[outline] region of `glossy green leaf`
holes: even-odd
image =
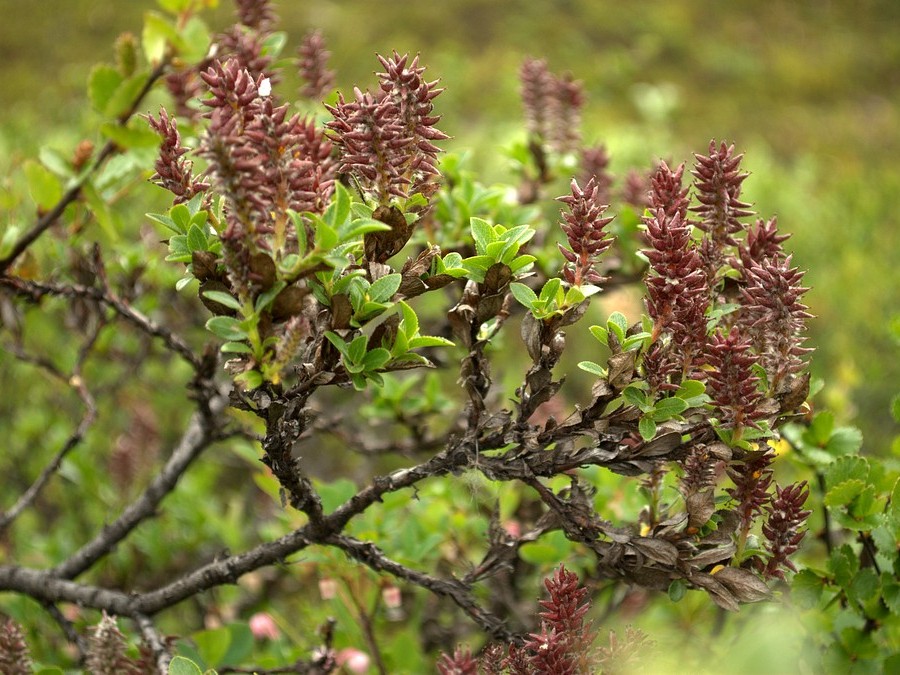
[[[639,421],[639,433],[645,441],[650,441],[655,437],[657,430],[657,424],[650,415],[643,415]]]
[[[445,338],[437,336],[417,336],[409,340],[409,348],[413,349],[431,347],[450,347],[455,346],[453,342]]]
[[[230,308],[239,311],[241,308],[240,302],[230,294],[222,291],[216,291],[204,291],[203,296],[213,301]]]
[[[176,656],[171,660],[169,667],[168,675],[203,675],[203,672],[197,664],[187,658],[180,656]]]
[[[581,369],[599,377],[606,377],[606,369],[599,364],[591,361],[581,361],[576,365]]]
[[[531,309],[537,300],[537,296],[531,288],[519,282],[514,282],[509,285],[510,292],[516,300],[526,308]]]
[[[225,342],[220,349],[221,352],[226,353],[242,353],[251,354],[253,351],[250,346],[242,342]]]
[[[187,242],[188,248],[191,252],[198,251],[204,251],[208,250],[207,236],[201,228],[194,224],[191,224],[187,234]]]
[[[671,601],[676,603],[683,599],[687,590],[687,585],[682,579],[676,579],[669,584],[668,591],[668,596]]]
[[[239,341],[246,340],[248,336],[247,332],[240,326],[240,322],[236,318],[225,316],[217,316],[209,319],[206,323],[206,328],[215,335],[223,340],[232,341]]]
[[[398,273],[393,273],[382,277],[372,283],[368,291],[369,298],[372,302],[381,303],[388,302],[398,290],[402,281],[402,275]]]

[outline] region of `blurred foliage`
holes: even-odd
[[[587,0],[485,3],[461,0],[415,5],[368,0],[283,4],[278,8],[291,54],[305,30],[319,27],[327,38],[340,89],[368,79],[373,52],[417,51],[447,89],[440,102],[446,131],[463,147],[499,148],[522,132],[516,73],[525,55],[545,57],[555,71],[569,70],[584,82],[590,99],[585,113],[586,141],[606,143],[612,155],[612,171],[622,177],[629,167],[649,168],[661,147],[677,158],[715,138],[733,139],[749,154],[745,166],[755,174],[746,192],[761,213],[777,213],[784,228],[795,233],[789,245],[813,288],[807,299],[819,319],[811,325],[815,374],[828,377],[828,405],[864,427],[869,452],[885,452],[891,437],[891,420],[884,415],[900,371],[882,318],[885,310],[897,314],[900,272],[895,264],[900,219],[894,206],[900,179],[893,165],[900,148],[900,43],[896,39],[900,5],[890,0],[857,3],[779,2],[760,7],[756,2],[654,2],[637,5]],[[109,57],[116,34],[139,27],[142,13],[156,5],[150,0],[117,3],[114,12],[101,0],[37,3],[23,11],[18,3],[0,0],[5,19],[0,30],[0,87],[6,102],[0,115],[0,171],[7,175],[0,187],[0,209],[11,206],[8,186],[24,158],[43,144],[70,149],[85,121],[79,118],[88,68],[101,56]],[[472,165],[487,179],[504,177],[508,169],[495,152],[481,149]],[[233,9],[224,1],[209,19],[213,26],[227,26]],[[297,79],[288,71],[282,91],[295,89]]]

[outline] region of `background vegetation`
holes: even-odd
[[[374,52],[417,51],[447,89],[439,102],[445,129],[460,147],[499,148],[522,131],[516,72],[526,54],[546,58],[554,71],[569,71],[584,82],[590,99],[585,114],[586,138],[606,143],[612,155],[612,170],[622,176],[630,166],[649,167],[662,147],[677,159],[719,137],[735,141],[748,155],[745,166],[755,174],[745,192],[761,213],[778,215],[783,228],[793,233],[794,261],[810,271],[808,300],[818,318],[810,327],[817,352],[812,371],[819,376],[828,373],[827,403],[844,419],[856,421],[864,430],[868,450],[885,453],[892,434],[888,405],[900,375],[888,324],[900,311],[900,272],[894,263],[900,244],[900,216],[896,206],[900,177],[895,161],[900,151],[900,45],[896,39],[900,7],[890,0],[859,3],[775,2],[760,8],[756,2],[651,2],[638,5],[582,0],[520,3],[455,0],[415,5],[367,0],[283,4],[279,9],[291,54],[305,30],[319,27],[327,38],[341,89],[368,78]],[[143,12],[154,7],[152,0],[109,3],[90,0],[22,5],[4,0],[0,34],[0,90],[5,104],[0,115],[0,163],[8,181],[15,180],[13,168],[44,143],[66,147],[85,125],[84,86],[89,68],[98,58],[111,58],[111,43],[121,30],[138,30]],[[494,152],[482,151],[473,160],[487,177],[501,177],[507,168]],[[215,14],[222,27],[230,22],[232,7],[224,1]]]

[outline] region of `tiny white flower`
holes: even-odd
[[[258,88],[258,92],[260,97],[266,97],[270,96],[272,91],[272,87],[271,82],[269,78],[264,78],[261,82]]]

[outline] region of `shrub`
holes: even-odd
[[[88,89],[107,141],[98,151],[82,143],[71,159],[46,157],[27,171],[38,220],[27,230],[8,229],[0,259],[10,353],[77,397],[82,417],[16,502],[0,515],[2,531],[69,508],[93,531],[74,552],[68,539],[10,545],[22,562],[0,567],[0,588],[39,601],[80,660],[94,670],[213,668],[290,666],[304,673],[346,668],[363,643],[378,670],[416,668],[414,651],[449,647],[467,631],[462,618],[508,650],[484,652],[493,672],[584,672],[629,649],[615,642],[592,656],[585,590],[562,566],[548,583],[541,627],[516,622],[516,605],[536,570],[565,561],[593,580],[615,580],[680,598],[696,589],[725,611],[766,599],[798,570],[791,558],[805,538],[808,482],[778,485],[773,474],[780,429],[830,490],[826,499],[877,565],[865,575],[850,542],[832,550],[831,576],[801,571],[808,588],[837,586],[869,622],[885,621],[895,605],[890,578],[878,572],[897,536],[885,470],[872,480],[855,442],[809,409],[803,273],[794,267],[775,219],[757,219],[740,195],[746,175],[733,145],[714,141],[688,165],[659,162],[647,176],[634,171],[616,193],[602,146],[583,147],[579,119],[584,96],[577,81],[530,59],[520,72],[528,137],[512,150],[517,185],[484,186],[457,155],[441,155],[438,80],[428,80],[420,56],[382,55],[371,89],[334,94],[322,35],[305,37],[297,59],[304,99],[294,107],[279,98],[281,36],[270,2],[241,0],[235,26],[211,38],[200,15],[205,1],[163,0],[164,14],[148,14],[139,50],[133,37],[117,42],[117,63],[95,68]],[[147,217],[166,238],[166,254],[113,206],[153,164],[152,179],[172,197]],[[294,620],[241,620],[292,592],[311,598],[339,598],[336,614],[304,609],[302,635],[284,652],[278,632],[298,634]],[[882,645],[865,623],[851,640],[835,624],[843,650],[875,659]],[[603,303],[609,289],[634,288],[647,312],[630,317]],[[134,397],[127,429],[99,435],[123,391]],[[72,325],[71,342],[59,359],[39,329]],[[7,623],[8,658],[28,663],[17,624]],[[475,672],[476,659],[459,652],[438,665],[446,672]],[[638,483],[641,499],[609,508],[617,489]],[[111,617],[128,618],[143,640],[139,653]],[[136,114],[163,87],[170,99],[153,114]],[[180,437],[160,427],[157,408],[184,426]],[[408,613],[419,618],[398,635],[386,623]],[[569,339],[586,358],[566,374]],[[87,641],[85,610],[104,613]],[[62,224],[73,236],[38,250]],[[151,443],[173,447],[163,461],[147,454]],[[107,242],[94,243],[84,227],[97,222]],[[350,630],[358,643],[339,648]]]

